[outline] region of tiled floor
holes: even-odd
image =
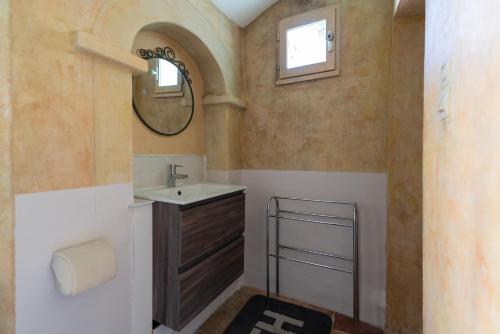
[[[246,303],[253,295],[260,294],[264,294],[264,292],[250,287],[243,287],[232,296],[222,305],[215,312],[200,328],[196,334],[222,334]],[[289,302],[322,312],[331,316],[334,324],[332,329],[331,334],[380,334],[384,331],[363,323],[356,324],[356,328],[353,328],[352,319],[343,315],[299,301],[284,297],[280,297],[281,300]]]

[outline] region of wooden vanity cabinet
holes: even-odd
[[[185,206],[160,202],[154,202],[153,210],[153,320],[179,331],[243,273],[244,261],[244,240],[243,236],[245,219],[245,195],[242,191],[194,203]]]

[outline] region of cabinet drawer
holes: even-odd
[[[227,246],[180,275],[179,280],[180,295],[179,316],[179,324],[181,328],[191,320],[225,289],[243,273],[244,263],[244,237],[239,237]]]
[[[245,213],[245,194],[239,194],[234,196],[192,208],[184,210],[180,212],[180,235],[179,268],[206,254],[243,233],[244,229]]]

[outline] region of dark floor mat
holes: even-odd
[[[323,313],[271,298],[270,301],[269,309],[266,309],[266,297],[262,295],[255,295],[250,299],[224,332],[224,334],[329,334],[331,329],[332,323],[331,317]]]

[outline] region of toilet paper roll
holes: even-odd
[[[55,276],[56,288],[60,293],[70,296],[74,296],[113,279],[116,275],[117,268],[116,259],[112,246],[105,242],[100,240],[96,240],[57,251],[53,254],[51,266]]]

